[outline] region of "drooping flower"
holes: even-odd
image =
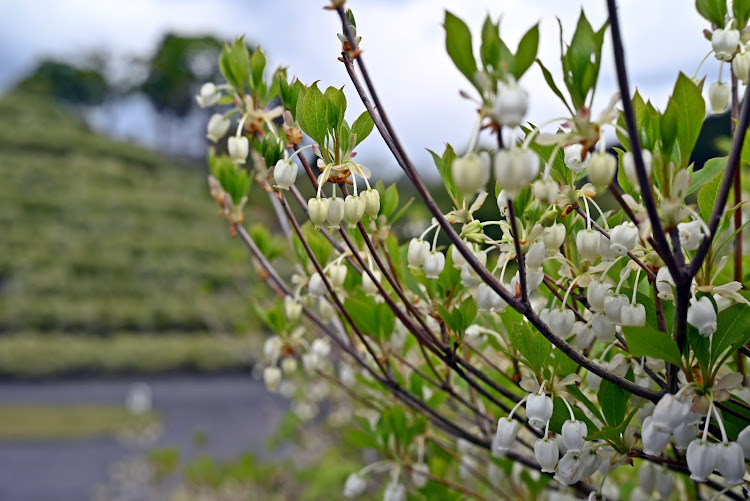
[[[564,148],[564,162],[569,169],[576,173],[582,172],[588,165],[591,157],[587,157],[586,160],[583,160],[583,146],[579,143],[571,145]]]
[[[596,231],[592,229],[582,229],[576,235],[576,244],[582,259],[594,262],[593,261],[600,255],[598,254],[600,243],[600,234]]]
[[[531,150],[524,150],[520,148],[511,148],[498,151],[495,155],[495,174],[508,198],[513,199],[517,197],[520,191],[528,186],[537,175],[539,171],[539,158],[537,154]]]
[[[296,181],[298,170],[297,166],[290,160],[281,159],[275,164],[273,175],[276,183],[276,187],[283,189],[289,189]]]
[[[221,92],[216,85],[210,82],[202,84],[199,93],[196,97],[196,101],[201,108],[211,107],[218,103],[221,97]]]
[[[742,447],[736,442],[724,442],[713,446],[717,449],[716,456],[716,468],[723,477],[726,484],[730,486],[744,484],[745,466],[745,462]]]
[[[562,427],[562,433],[563,441],[567,451],[580,452],[585,444],[585,437],[587,434],[587,426],[585,422],[578,420],[566,420]]]
[[[529,394],[526,404],[526,412],[529,423],[532,427],[539,428],[543,428],[552,416],[553,410],[553,401],[549,396],[541,394]]]
[[[681,246],[688,250],[697,250],[703,237],[703,227],[700,221],[695,220],[687,223],[679,223],[677,227],[679,234]]]
[[[724,82],[715,82],[710,85],[708,90],[710,107],[712,113],[717,114],[723,113],[728,106],[730,94],[730,85]]]
[[[320,229],[325,221],[327,220],[330,204],[330,200],[326,198],[317,197],[309,199],[308,204],[308,213],[311,221],[316,229]]]
[[[499,419],[496,434],[492,444],[493,453],[503,453],[507,452],[515,440],[518,428],[518,422],[506,416]]]
[[[634,249],[639,237],[639,229],[631,222],[626,222],[612,228],[610,235],[612,249],[619,257]]]
[[[528,109],[529,99],[528,93],[514,82],[506,84],[499,84],[494,109],[495,120],[502,126],[517,127],[522,123]]]
[[[490,176],[490,158],[488,153],[484,152],[479,154],[473,153],[469,153],[454,160],[451,169],[452,177],[457,189],[466,195],[471,195],[485,188]]]
[[[690,478],[699,482],[705,482],[707,478],[713,471],[716,465],[717,460],[716,447],[710,442],[698,439],[694,439],[688,447],[686,457],[689,469],[691,473]]]
[[[227,146],[228,152],[233,161],[238,164],[245,164],[249,151],[249,139],[245,136],[233,136],[228,139]]]
[[[710,336],[717,330],[717,315],[712,302],[707,296],[703,296],[698,300],[691,298],[687,314],[687,322],[698,329],[699,334],[706,337]]]
[[[712,48],[714,51],[716,58],[722,61],[731,61],[740,44],[740,33],[738,30],[727,27],[721,30],[721,28],[714,30],[711,39]]]
[[[231,124],[229,119],[220,114],[216,113],[211,116],[207,125],[207,132],[206,137],[213,142],[218,142],[227,132]]]
[[[413,238],[410,242],[408,247],[407,256],[408,265],[413,268],[418,268],[424,264],[430,252],[430,247],[429,243],[417,238]]]
[[[632,152],[627,152],[623,155],[622,162],[623,168],[627,178],[630,183],[636,190],[640,190],[640,186],[635,165],[635,161]],[[650,151],[643,149],[642,152],[642,156],[646,172],[646,177],[650,179],[652,160],[652,155]]]
[[[426,257],[423,267],[426,277],[432,279],[437,279],[444,268],[445,264],[445,256],[441,252],[433,251]]]
[[[347,478],[345,482],[343,495],[347,498],[354,498],[362,494],[365,490],[367,486],[366,480],[363,476],[358,473],[351,473]]]
[[[559,448],[556,440],[548,438],[541,438],[536,440],[534,447],[534,455],[541,468],[541,472],[550,473],[554,472],[559,458]]]
[[[598,191],[602,191],[608,187],[612,182],[617,166],[617,161],[615,157],[606,153],[601,152],[592,154],[589,162],[588,175],[589,182],[591,182]]]

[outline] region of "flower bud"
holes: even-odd
[[[503,417],[498,420],[498,424],[496,434],[492,444],[492,448],[493,454],[498,453],[506,453],[512,445],[516,438],[518,426],[518,422],[507,417]]]
[[[604,301],[607,296],[611,294],[612,284],[596,280],[592,280],[587,287],[587,299],[592,310],[597,311],[602,311],[604,308]]]
[[[412,464],[411,471],[411,480],[414,485],[417,489],[421,489],[425,487],[428,481],[428,476],[426,475],[430,473],[429,465],[423,462]]]
[[[577,482],[581,479],[584,472],[584,465],[582,460],[582,456],[579,451],[567,451],[560,460],[555,471],[555,480],[564,485],[571,485]]]
[[[608,318],[604,312],[598,312],[593,315],[591,322],[591,326],[595,336],[599,341],[607,343],[614,341],[616,334],[616,327]]]
[[[520,191],[527,187],[537,175],[539,171],[539,157],[534,151],[517,148],[510,148],[512,149],[500,150],[495,155],[495,174],[505,192],[507,198],[513,199],[517,197]]]
[[[545,439],[537,439],[534,446],[534,455],[541,468],[541,472],[550,473],[554,472],[559,458],[559,448],[555,439],[543,438]]]
[[[690,478],[699,482],[705,482],[714,469],[717,461],[716,447],[712,444],[706,441],[696,439],[690,443],[687,450],[686,457],[689,469],[691,474]]]
[[[628,180],[635,190],[640,191],[640,186],[635,165],[634,157],[632,152],[626,152],[622,158],[622,163],[624,171]],[[643,149],[642,152],[642,156],[646,172],[646,177],[650,178],[652,159],[651,151]]]
[[[573,172],[578,173],[582,172],[587,166],[591,157],[589,157],[585,160],[582,159],[583,155],[583,146],[580,144],[573,144],[564,148],[564,161],[567,167]]]
[[[295,183],[298,171],[297,166],[292,161],[281,159],[275,164],[273,175],[276,183],[276,187],[283,189],[289,189],[289,187]]]
[[[311,295],[317,297],[323,297],[327,293],[327,289],[319,273],[315,272],[310,277],[308,284],[308,289]]]
[[[368,273],[364,272],[362,275],[362,289],[365,293],[369,295],[373,295],[378,293],[378,288],[376,284],[369,275]],[[378,270],[371,270],[374,276],[378,283],[381,281],[381,272]]]
[[[562,427],[562,435],[565,446],[568,451],[576,452],[580,452],[585,442],[585,437],[587,434],[587,426],[585,422],[577,420],[566,420]]]
[[[611,322],[617,324],[621,324],[621,312],[623,307],[629,304],[627,296],[621,294],[616,296],[614,295],[607,296],[604,301],[604,311]]]
[[[308,213],[311,221],[316,229],[320,229],[322,225],[326,220],[329,212],[330,200],[327,198],[323,199],[319,197],[309,199],[308,204]]]
[[[634,249],[639,237],[639,229],[631,222],[626,222],[612,228],[610,235],[611,246],[616,255],[623,256]]]
[[[278,367],[274,366],[269,366],[264,369],[263,374],[263,378],[267,391],[274,392],[277,388],[281,380],[282,375],[281,371]]]
[[[335,309],[331,303],[323,297],[319,297],[316,304],[319,316],[325,322],[329,322],[333,317],[335,313]]]
[[[732,68],[734,73],[740,81],[742,81],[743,85],[747,85],[750,74],[750,52],[744,50],[733,58],[732,63]]]
[[[654,421],[655,429],[661,432],[671,433],[678,425],[685,423],[690,413],[691,406],[690,402],[684,401],[672,394],[664,394],[656,405],[652,414]]]
[[[717,454],[716,466],[719,472],[724,478],[725,483],[729,486],[744,484],[745,464],[742,447],[736,442],[725,442],[720,444],[716,444]]]
[[[715,82],[710,85],[708,90],[710,107],[711,113],[718,114],[723,113],[728,106],[730,94],[730,85],[724,82]]]
[[[529,99],[528,93],[515,83],[510,84],[499,84],[495,102],[494,113],[496,121],[502,126],[516,127],[522,123],[528,108]]]
[[[674,483],[674,475],[671,471],[666,468],[660,468],[657,470],[656,481],[656,487],[658,492],[662,499],[669,499],[673,493]]]
[[[284,297],[284,309],[285,315],[288,321],[292,322],[296,322],[300,317],[302,310],[302,304],[293,297],[288,295]]]
[[[701,336],[709,337],[717,330],[717,316],[712,302],[708,297],[704,296],[698,300],[691,298],[687,314],[687,322],[696,328]]]
[[[418,268],[424,264],[430,251],[430,247],[429,243],[424,241],[421,239],[413,238],[410,242],[408,248],[407,257],[408,265],[413,268]]]
[[[537,199],[547,205],[551,205],[555,203],[557,199],[559,191],[559,186],[555,180],[550,177],[549,177],[535,181],[532,185],[532,194],[535,199]]]
[[[634,304],[628,304],[621,307],[620,319],[620,324],[624,326],[636,326],[640,327],[645,326],[646,316],[645,306],[641,304],[638,303]]]
[[[426,258],[423,267],[426,277],[432,279],[437,279],[444,268],[445,264],[445,257],[441,252],[432,251]]]
[[[356,225],[362,218],[364,214],[367,202],[357,195],[348,195],[345,200],[344,213],[344,220],[351,225]]]
[[[343,198],[337,197],[329,199],[327,218],[329,229],[333,230],[338,228],[344,217],[345,203]]]
[[[202,84],[199,93],[196,97],[196,101],[201,108],[209,107],[215,105],[220,100],[221,96],[221,92],[216,86],[216,85],[210,82]]]
[[[713,33],[711,40],[712,48],[715,54],[716,58],[722,61],[731,61],[739,46],[740,40],[740,32],[735,29],[716,29]]]
[[[406,493],[405,486],[399,482],[391,480],[387,486],[384,493],[383,501],[406,501]]]
[[[553,402],[550,396],[538,394],[530,394],[526,402],[526,412],[529,424],[533,427],[540,429],[544,427],[551,417],[553,412]]]
[[[362,494],[365,490],[367,486],[366,480],[363,476],[358,473],[351,473],[347,478],[345,482],[344,490],[343,495],[347,498],[354,498]]]
[[[218,142],[228,132],[230,125],[230,120],[221,114],[216,113],[211,116],[208,122],[206,138],[213,142]]]
[[[233,161],[238,164],[245,164],[249,151],[249,141],[247,137],[243,136],[233,136],[228,139],[227,148],[228,146],[228,152]]]
[[[330,280],[331,286],[335,289],[341,289],[345,282],[348,270],[346,264],[333,264],[328,267],[327,274]]]
[[[612,182],[617,166],[617,161],[615,157],[606,153],[599,152],[592,155],[589,164],[588,175],[588,179],[594,186],[598,192],[606,189]]]
[[[566,234],[566,229],[564,225],[560,223],[557,223],[544,229],[543,239],[546,249],[559,249],[565,240]]]
[[[485,188],[490,176],[490,161],[489,154],[485,152],[480,154],[469,153],[461,157],[456,158],[453,162],[451,171],[453,180],[457,189],[465,195],[471,195]]]
[[[576,244],[581,258],[592,262],[599,256],[598,253],[600,242],[600,235],[597,231],[590,229],[579,230],[576,236]]]
[[[673,289],[675,285],[670,272],[668,268],[665,266],[658,270],[656,280],[656,285],[658,293],[658,297],[663,300],[674,300]]]
[[[678,224],[677,228],[679,233],[680,241],[682,247],[688,250],[697,250],[703,237],[703,228],[700,221],[695,220],[690,222]]]
[[[657,456],[661,455],[669,440],[670,436],[670,432],[663,432],[656,429],[654,425],[654,421],[653,417],[649,416],[644,421],[641,435],[644,453],[651,455]]]
[[[526,265],[530,268],[538,268],[542,266],[546,255],[546,250],[544,242],[541,240],[537,240],[530,247],[528,252],[525,257],[525,261]]]
[[[365,213],[372,219],[377,218],[381,205],[380,198],[380,194],[377,190],[370,188],[361,194],[361,196],[365,201]]]

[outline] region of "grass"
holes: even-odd
[[[109,406],[0,406],[0,440],[37,440],[60,439],[80,439],[115,435],[134,421],[134,417],[121,407]],[[138,416],[138,420],[150,419],[155,420],[155,416]]]

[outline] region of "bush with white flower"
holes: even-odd
[[[609,22],[595,29],[582,11],[573,35],[561,35],[562,82],[537,57],[541,33],[536,24],[515,44],[501,38],[500,22],[489,18],[475,31],[448,11],[444,23],[447,53],[473,88],[478,106],[475,126],[462,153],[449,146],[432,156],[451,205],[439,204],[410,159],[367,70],[353,14],[339,0],[326,7],[340,17],[340,60],[362,100],[353,107],[340,89],[290,78],[285,68],[266,75],[266,57],[260,49],[250,53],[242,39],[224,48],[218,63],[227,83],[206,83],[196,98],[201,106],[230,106],[209,119],[207,137],[216,142],[229,132],[228,156],[210,151],[210,189],[233,233],[242,239],[278,302],[262,314],[277,334],[266,342],[263,376],[269,389],[295,396],[295,409],[305,420],[315,416],[327,400],[338,423],[355,422],[357,444],[376,451],[379,459],[352,473],[341,488],[348,499],[380,488],[384,499],[682,499],[745,499],[746,461],[750,456],[750,380],[745,378],[750,337],[750,307],[744,285],[742,165],[749,161],[750,87],[739,93],[750,72],[750,0],[696,0],[697,12],[706,19],[707,48],[731,76],[707,85],[711,113],[731,108],[733,129],[728,156],[713,158],[698,170],[690,159],[706,114],[705,77],[680,74],[663,111],[630,87],[615,0],[607,0]],[[375,130],[433,218],[412,234],[398,234],[395,226],[412,203],[401,204],[397,188],[373,181],[373,171],[356,160],[356,148]],[[525,121],[532,96],[524,89],[524,76],[536,67],[569,113],[536,126]],[[270,195],[289,240],[286,254],[266,229],[244,227],[244,206],[250,196]],[[603,45],[611,39],[619,91],[602,111],[591,108],[600,75]],[[497,145],[487,152],[479,147],[482,133]],[[611,149],[605,142],[608,132],[621,146]],[[361,108],[351,122],[350,108]]]

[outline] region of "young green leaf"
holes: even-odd
[[[598,400],[605,418],[607,424],[613,427],[617,427],[624,421],[627,410],[627,405],[630,395],[627,391],[603,379],[597,394]]]
[[[444,27],[446,31],[446,48],[449,55],[458,69],[467,77],[472,84],[476,85],[475,76],[477,69],[476,61],[473,54],[472,39],[471,33],[467,25],[460,19],[448,11],[445,14]]]
[[[655,330],[647,326],[645,327],[625,327],[624,330],[628,346],[633,356],[642,357],[646,356],[652,358],[663,360],[678,366],[681,366],[681,358],[679,350],[676,344],[669,335]]]
[[[483,24],[482,31],[482,43],[480,49],[480,58],[483,65],[488,72],[498,70],[500,58],[500,47],[501,41],[499,35],[499,29],[498,24],[493,23],[489,15],[487,15]]]
[[[705,162],[705,163],[701,169],[693,174],[689,188],[686,194],[687,196],[697,191],[705,185],[713,180],[723,172],[726,168],[727,157],[719,157],[717,158],[713,158]]]
[[[337,129],[341,123],[343,121],[347,103],[346,98],[342,90],[334,87],[328,87],[325,92],[327,126],[328,124],[329,129]]]
[[[301,111],[298,107],[298,119],[303,130],[306,133],[315,141],[320,144],[324,143],[328,128],[327,119],[327,106],[325,96],[317,87],[317,82],[315,82],[307,89],[301,107]]]
[[[263,81],[263,74],[266,64],[266,56],[259,46],[254,52],[251,59],[250,64],[253,87],[259,88]]]
[[[726,15],[727,15],[727,2],[724,0],[696,0],[695,7],[702,16],[711,23],[721,28],[724,28]]]
[[[733,14],[736,22],[735,27],[741,31],[745,28],[747,24],[750,19],[750,0],[732,0],[732,6]]]
[[[537,56],[539,40],[539,26],[537,24],[528,31],[521,40],[514,58],[512,71],[514,76],[517,80],[521,78],[533,63]]]
[[[371,132],[373,130],[374,124],[373,120],[368,111],[364,111],[354,122],[351,127],[351,134],[356,135],[356,139],[353,142],[353,147],[355,147],[363,141]]]
[[[680,166],[684,167],[688,166],[690,155],[699,136],[705,114],[705,102],[697,85],[684,74],[680,73],[672,94],[662,119],[662,125],[663,147],[668,150],[668,145],[674,140],[679,148]],[[665,127],[673,128],[668,137],[664,136]]]
[[[705,221],[709,221],[712,211],[714,207],[723,176],[718,176],[712,181],[704,185],[700,190],[698,194],[698,203],[701,216]]]
[[[511,331],[511,342],[525,359],[531,369],[537,372],[543,369],[546,365],[547,361],[552,349],[551,343],[539,332],[530,328],[526,323],[523,323],[514,325]]]

